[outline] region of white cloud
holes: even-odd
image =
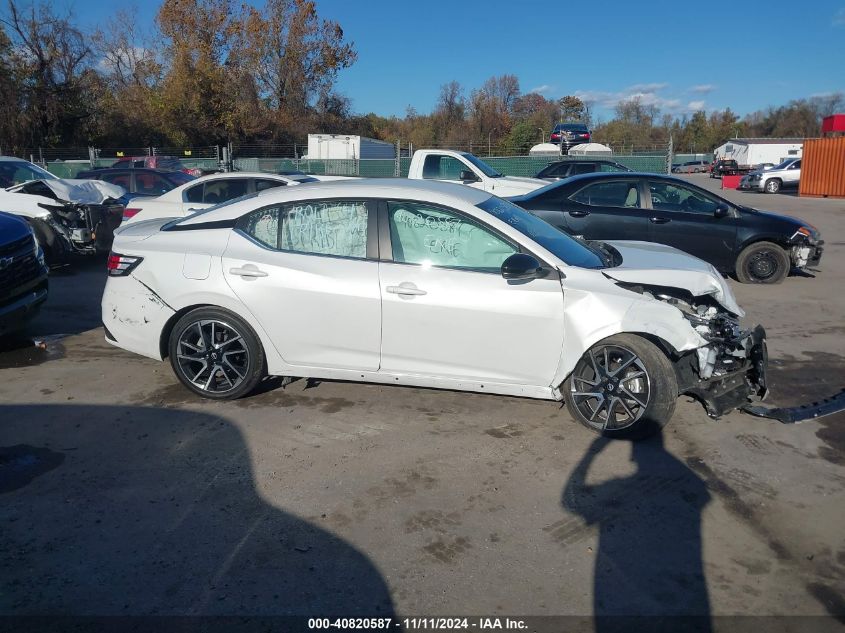
[[[717,86],[710,84],[702,84],[700,85],[696,85],[689,88],[689,92],[699,94],[707,94],[715,90]]]
[[[131,73],[139,62],[149,61],[153,59],[154,53],[149,49],[138,46],[116,50],[111,57],[101,57],[97,63],[97,69],[103,72],[110,72],[119,71]]]
[[[688,114],[705,108],[705,103],[702,99],[686,102],[673,96],[668,96],[660,93],[670,84],[656,82],[631,85],[617,92],[584,90],[575,92],[575,96],[586,102],[597,105],[601,108],[612,109],[618,105],[636,99],[646,106],[655,106],[665,112],[672,114]],[[702,94],[715,87],[709,85],[705,86],[694,86],[699,89],[695,92]]]
[[[553,90],[553,86],[546,84],[538,86],[529,90],[529,93],[545,94],[550,92]]]
[[[835,14],[832,21],[832,25],[841,27],[845,26],[845,7],[843,7]]]
[[[665,88],[670,84],[666,83],[645,83],[643,84],[636,84],[631,86],[626,89],[628,91],[640,93],[649,93],[656,92]]]

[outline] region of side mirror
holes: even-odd
[[[515,253],[507,258],[503,263],[501,269],[502,278],[510,280],[521,280],[537,278],[541,276],[543,270],[540,263],[537,259],[530,255],[522,253]]]
[[[720,203],[716,208],[713,215],[717,218],[721,218],[729,216],[729,206],[723,203]]]
[[[477,176],[473,171],[469,170],[462,170],[460,173],[459,178],[461,181],[468,182],[475,182],[479,180]]]

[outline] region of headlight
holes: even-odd
[[[804,237],[810,245],[815,245],[817,242],[817,232],[811,228],[806,226],[801,226],[793,235],[793,239],[800,235]]]

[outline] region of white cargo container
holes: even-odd
[[[797,138],[736,138],[728,141],[714,150],[716,159],[731,159],[736,160],[740,168],[748,168],[764,163],[780,164],[784,159],[801,157],[803,149],[803,139]]]
[[[392,143],[355,135],[317,134],[308,134],[308,152],[303,158],[314,160],[343,159],[395,159],[396,153],[396,147]]]

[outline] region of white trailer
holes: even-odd
[[[728,141],[714,150],[715,158],[719,159],[736,160],[741,169],[747,169],[763,163],[771,163],[776,165],[789,158],[798,158],[802,156],[803,146],[803,139],[791,138],[770,139],[764,138],[737,138]]]
[[[354,135],[318,134],[308,134],[308,153],[301,158],[313,160],[348,159],[352,160],[373,159],[396,159],[396,146],[391,143],[370,138]]]

